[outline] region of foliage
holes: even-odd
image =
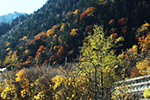
[[[9,51],[10,49],[11,48],[7,48],[6,51]]]
[[[15,67],[16,64],[18,64],[18,57],[16,53],[11,51],[10,50],[7,54],[7,55],[4,61],[4,66],[11,67]]]
[[[122,17],[122,18],[118,20],[118,24],[120,24],[122,26],[127,24],[128,18],[126,18]]]
[[[48,37],[47,36],[47,35],[45,31],[43,32],[42,32],[34,36],[34,39],[36,40],[40,39],[43,40]]]
[[[26,100],[28,99],[45,100],[49,99],[48,100],[54,99],[52,100],[57,100],[80,99],[84,99],[84,100],[88,99],[93,100],[93,91],[92,93],[93,87],[92,89],[93,86],[90,80],[92,78],[85,76],[78,75],[72,72],[76,68],[71,67],[71,69],[67,69],[65,70],[61,67],[60,67],[56,69],[52,69],[52,67],[43,67],[45,66],[38,68],[23,69],[17,72],[12,72],[5,76],[5,82],[4,80],[5,85],[1,87],[4,87],[4,89],[1,94],[1,97],[4,99]],[[14,77],[17,76],[16,78]]]
[[[133,45],[132,48],[127,49],[126,51],[122,52],[123,60],[121,63],[122,67],[123,70],[124,68],[124,71],[123,71],[125,74],[124,78],[134,76],[134,74],[133,70],[136,65],[136,62],[139,60],[138,47],[137,45]],[[138,74],[137,72],[136,74]]]
[[[37,50],[35,58],[36,64],[40,64],[39,65],[43,63],[44,60],[46,47],[45,47],[42,45],[38,47],[40,48]]]
[[[58,29],[60,25],[54,25],[51,30],[50,28],[46,33],[48,37],[51,36],[51,37],[55,35],[55,31],[58,30]]]
[[[10,76],[6,78],[5,83],[6,83],[3,94],[3,98],[8,99],[14,99],[18,98],[23,100],[30,99],[59,99],[81,99],[85,100],[90,99],[94,99],[95,94],[93,81],[94,81],[95,72],[97,69],[97,86],[99,92],[103,86],[104,88],[104,95],[105,99],[110,99],[111,91],[114,82],[129,77],[136,77],[140,75],[148,74],[149,68],[149,32],[150,13],[149,10],[150,5],[148,0],[95,0],[49,0],[43,7],[29,16],[29,18],[19,24],[10,31],[6,35],[2,35],[0,46],[1,47],[0,54],[1,55],[0,59],[5,58],[4,62],[4,66],[11,67],[15,67],[16,69],[20,69],[24,67],[30,67],[35,66],[40,68],[32,70],[25,69],[25,73],[21,72],[21,71],[13,73],[11,78]],[[40,69],[41,65],[48,66],[50,63],[53,67],[59,64],[63,64],[66,56],[68,60],[68,63],[74,61],[80,62],[78,70],[73,73],[62,69],[63,68],[50,70]],[[112,93],[114,97],[115,95],[126,98],[127,94],[115,94]],[[13,21],[12,26],[16,25],[15,21],[19,23],[19,18]],[[19,78],[16,73],[22,73]],[[80,52],[81,49],[81,56],[79,61]],[[122,89],[118,89],[117,91],[122,91]],[[97,26],[99,25],[103,25],[103,27]],[[93,27],[96,28],[92,31]],[[45,74],[42,70],[46,71]],[[30,76],[36,76],[34,78]],[[102,73],[103,75],[103,81],[102,78]],[[78,48],[79,46],[83,48]]]
[[[138,41],[139,47],[140,50],[141,48],[141,51],[139,55],[141,59],[139,59],[139,60],[136,64],[137,69],[138,69],[140,74],[142,75],[146,75],[149,74],[150,59],[149,58],[149,41],[150,43],[149,39],[150,35],[148,32],[145,38],[145,36],[139,37],[139,43]]]
[[[35,60],[36,56],[36,53],[41,43],[37,42],[38,41],[44,42],[48,43],[44,45],[46,48],[45,52],[38,58],[42,59],[38,61],[40,64],[47,60],[51,58],[51,56],[56,56],[54,61],[58,60],[57,63],[62,64],[64,61],[63,56],[67,56],[69,61],[76,59],[79,54],[80,49],[77,47],[83,45],[83,39],[88,36],[88,32],[93,32],[92,30],[94,23],[99,25],[104,24],[104,31],[106,36],[112,35],[114,42],[118,37],[123,36],[124,38],[123,46],[116,48],[115,54],[120,55],[122,48],[125,52],[126,48],[131,48],[133,44],[136,44],[135,35],[135,31],[133,31],[146,20],[147,22],[143,25],[149,28],[148,24],[149,20],[145,17],[149,15],[148,9],[148,5],[147,1],[137,1],[133,3],[132,1],[124,1],[119,0],[115,1],[107,0],[84,0],[86,1],[78,0],[64,0],[63,2],[57,1],[52,1],[54,2],[49,1],[40,9],[29,16],[29,18],[19,24],[17,28],[13,28],[4,38],[4,42],[2,41],[1,47],[5,49],[5,50],[1,49],[2,53],[3,52],[1,57],[4,57],[7,51],[6,52],[6,48],[10,48],[7,50],[16,50],[21,46],[25,47],[21,50],[18,50],[17,56],[24,64],[29,56],[32,56]],[[60,52],[62,50],[56,49],[54,50],[53,46],[58,46],[62,46],[65,51],[63,55],[58,57],[56,53]],[[143,16],[138,17],[143,11],[147,11],[147,14],[143,14]],[[28,48],[29,52],[28,54],[22,53]],[[35,61],[30,62],[34,65]],[[19,18],[15,20],[13,20],[18,22]],[[63,45],[69,45],[67,48]],[[27,40],[25,41],[19,41],[21,40]],[[50,48],[52,48],[50,52],[49,51]],[[73,53],[69,53],[70,50]],[[47,63],[51,62],[48,61]]]
[[[145,89],[143,95],[145,98],[149,98],[150,96],[150,88],[146,88],[148,89]]]
[[[25,40],[27,40],[28,36],[24,36],[21,40],[20,38],[20,41]]]
[[[80,16],[80,20],[82,20],[83,16],[84,18],[86,14],[88,16],[86,17],[91,16],[92,16],[92,15],[96,9],[95,7],[90,7],[88,8],[83,12],[82,13]]]
[[[145,22],[145,24],[141,25],[141,27],[137,29],[136,36],[136,38],[138,38],[146,35],[149,29],[149,25],[150,27],[149,23]]]
[[[57,56],[60,57],[64,58],[66,54],[66,52],[64,48],[65,47],[60,47],[57,53]]]
[[[5,86],[4,86],[5,88],[1,95],[2,98],[5,99],[13,99],[18,100],[23,99],[21,100],[33,99],[35,97],[36,99],[36,94],[39,92],[39,93],[43,90],[39,91],[37,91],[43,88],[41,87],[38,88],[39,85],[40,87],[42,84],[41,82],[41,85],[39,84],[39,80],[41,80],[43,75],[45,74],[43,73],[47,74],[49,70],[47,69],[49,68],[43,68],[43,72],[41,69],[37,69],[33,68],[35,69],[23,69],[16,73],[17,72],[9,73],[6,77],[6,78],[4,82],[5,82]],[[17,78],[14,77],[17,76]],[[46,80],[45,81],[46,83]]]
[[[8,46],[10,43],[11,42],[7,42],[6,46]]]
[[[148,51],[150,47],[149,48],[150,44],[150,33],[146,35],[146,37],[143,36],[138,38],[139,40],[138,45],[139,43],[139,47],[142,51],[143,52],[147,52]]]
[[[16,76],[15,81],[17,82],[21,81],[22,77],[26,72],[25,69],[21,69],[17,74],[16,72]]]
[[[64,24],[63,22],[60,28],[60,31],[63,31],[65,26],[65,22]]]
[[[140,76],[139,69],[137,67],[133,67],[131,70],[131,76],[130,77],[132,78]]]
[[[26,65],[28,65],[32,62],[33,58],[32,56],[28,56],[26,61],[25,62]]]
[[[72,36],[76,35],[76,31],[79,29],[72,29],[70,33],[71,36],[72,34]]]
[[[111,48],[115,47],[115,43],[116,43],[123,40],[123,39],[124,38],[120,37],[113,42],[111,36],[106,38],[105,37],[102,26],[99,26],[95,25],[95,29],[93,29],[94,33],[93,35],[89,33],[89,36],[87,38],[87,43],[84,43],[81,51],[82,55],[80,59],[81,63],[80,62],[80,66],[78,70],[79,75],[87,76],[92,77],[94,77],[94,73],[97,68],[98,82],[100,83],[98,84],[99,88],[103,88],[104,88],[105,92],[107,91],[105,89],[107,88],[111,89],[113,82],[117,81],[119,80],[119,76],[116,75],[115,69],[119,67],[119,63],[121,62],[121,56],[117,56],[113,54],[115,53],[114,50]],[[102,79],[100,71],[101,72],[102,72],[104,77],[103,80],[104,78],[103,82],[104,86],[102,87],[102,84],[100,84]],[[107,93],[110,94],[110,92]]]
[[[139,62],[141,61],[137,62],[136,66],[139,70],[139,73],[142,75],[147,75],[148,74],[150,70],[149,65],[150,67],[150,63],[149,60],[148,60],[144,59],[146,60]]]
[[[77,8],[73,13],[74,14],[78,14],[80,12]]]
[[[0,22],[0,36],[4,35],[6,32],[12,28],[10,24],[8,23]]]
[[[127,91],[130,89],[127,85],[122,84],[121,86],[115,88],[115,89],[112,93],[112,98],[110,99],[117,100],[115,99],[120,100],[124,99],[131,100],[132,99],[131,95],[132,94]]]

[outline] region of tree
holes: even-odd
[[[145,98],[149,98],[150,96],[150,88],[148,88],[144,91],[143,95]]]
[[[115,47],[116,47],[116,43],[120,42],[118,41],[123,41],[123,37],[119,37],[114,41],[112,40],[112,36],[106,37],[105,36],[103,30],[103,28],[104,27],[95,25],[95,29],[93,29],[94,33],[93,36],[90,32],[88,37],[87,38],[86,36],[87,42],[84,43],[82,48],[81,51],[82,57],[81,55],[80,62],[81,60],[80,66],[78,70],[78,73],[83,76],[88,76],[94,79],[93,77],[97,76],[97,81],[99,84],[96,83],[95,86],[98,86],[99,90],[100,88],[102,89],[102,93],[100,94],[104,95],[103,92],[105,92],[105,98],[109,99],[111,98],[106,98],[111,94],[110,90],[113,86],[113,83],[119,79],[120,79],[119,75],[116,74],[115,69],[118,68],[119,65],[122,60],[121,61],[122,56],[118,55],[117,57],[115,54],[115,50],[111,49]],[[94,73],[95,71],[95,75]],[[96,79],[95,80],[96,82]]]
[[[18,52],[14,52],[14,53],[11,51],[10,50],[7,54],[7,55],[4,61],[4,66],[11,67],[13,67],[18,64],[18,57],[16,53]]]
[[[142,36],[143,37],[139,37],[139,42],[138,43],[140,47],[140,49],[143,51],[141,52],[146,52],[144,53],[148,52],[148,51],[150,48],[150,33],[148,33],[146,37]]]
[[[141,36],[146,36],[147,32],[148,33],[150,25],[146,22],[144,23],[146,24],[141,25],[141,27],[137,29],[136,34],[136,38],[143,37]]]
[[[138,69],[140,74],[142,75],[146,75],[149,74],[150,66],[149,68],[150,64],[150,57],[149,59],[150,53],[148,52],[150,52],[149,48],[150,50],[150,45],[149,47],[150,43],[150,33],[148,32],[146,36],[139,37],[139,43],[138,41],[139,47],[140,50],[141,48],[141,53],[139,54],[140,58],[138,62],[136,64],[137,69]],[[148,24],[147,24],[148,26],[150,25]]]
[[[123,72],[125,73],[125,77],[124,75],[125,79],[127,77],[135,76],[133,74],[135,73],[132,71],[136,71],[133,69],[136,65],[136,63],[139,59],[138,53],[138,49],[137,45],[133,45],[132,48],[127,49],[126,51],[121,54],[125,57],[123,57],[122,65],[122,69],[124,69],[124,71]],[[138,73],[138,70],[137,71]]]
[[[149,65],[150,67],[150,63],[149,59],[145,59],[142,61],[137,62],[136,66],[139,70],[139,72],[141,75],[145,75],[149,74],[150,69]]]

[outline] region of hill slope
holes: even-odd
[[[3,49],[1,49],[2,53],[1,59],[2,58],[4,58],[6,54],[5,48],[6,50],[5,43],[8,42],[10,42],[9,48],[13,49],[17,49],[20,42],[19,41],[20,38],[22,38],[27,35],[30,39],[30,40],[34,38],[34,36],[40,32],[45,31],[51,28],[55,24],[60,22],[60,18],[61,19],[65,18],[66,14],[70,9],[72,6],[74,11],[77,7],[80,7],[83,3],[83,1],[79,0],[73,0],[75,1],[69,0],[63,0],[63,3],[61,0],[57,1],[49,0],[43,7],[34,13],[29,16],[26,20],[22,22],[17,26],[12,29],[11,30],[11,31],[4,35],[1,39],[1,47],[3,47]],[[10,38],[9,41],[8,41],[7,37],[13,37],[13,39]],[[15,40],[15,41],[13,40],[14,38]]]
[[[4,35],[10,30],[14,27],[22,22],[27,19],[29,15],[25,14],[24,14],[22,15],[21,15],[18,17],[12,20],[11,23],[4,22],[0,22],[0,36]],[[8,18],[8,20],[9,20],[9,19]]]

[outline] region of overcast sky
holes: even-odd
[[[0,15],[8,14],[9,13],[13,13],[15,11],[21,13],[21,12],[24,13],[28,13],[28,14],[32,13],[40,8],[45,4],[47,0],[0,0]]]

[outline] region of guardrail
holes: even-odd
[[[119,83],[120,84],[126,84],[124,85],[129,87],[127,88],[129,88],[127,92],[133,95],[134,97],[134,95],[138,95],[140,97],[138,98],[143,98],[143,96],[144,90],[150,87],[150,75],[144,75],[146,76],[142,76],[134,78],[129,79],[122,81],[117,82],[114,84],[116,84],[115,88],[120,87]],[[142,99],[137,99],[140,100]]]

